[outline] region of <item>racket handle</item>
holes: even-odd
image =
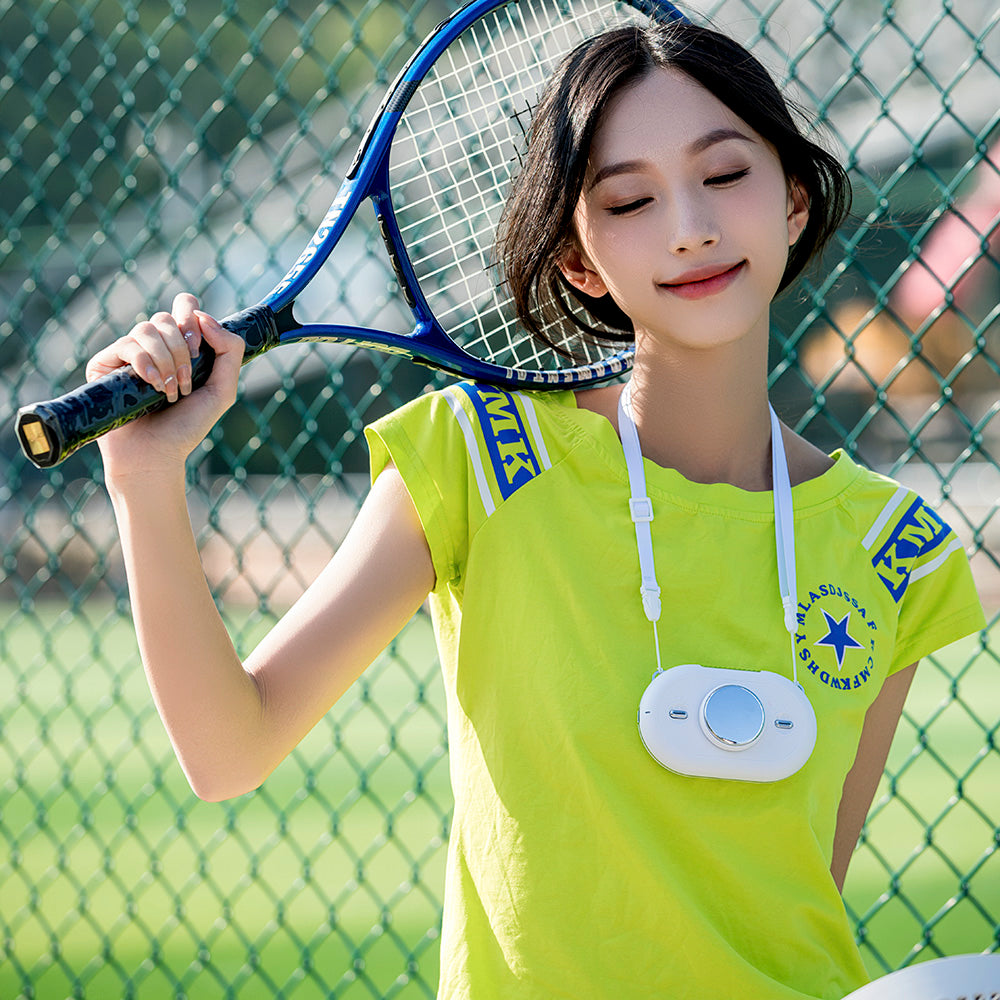
[[[19,409],[16,418],[16,433],[24,455],[38,468],[50,468],[60,463],[85,444],[126,423],[170,405],[167,396],[141,378],[127,365],[54,399],[25,406]],[[267,305],[258,305],[220,321],[223,327],[241,336],[247,342],[244,363],[279,343],[279,329],[274,312]],[[211,347],[203,341],[199,355],[192,359],[192,389],[200,388],[206,382],[212,370],[215,354]]]

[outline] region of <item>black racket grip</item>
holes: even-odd
[[[126,423],[170,405],[167,396],[136,375],[131,366],[125,366],[95,381],[89,382],[57,398],[19,408],[16,419],[16,433],[24,455],[38,468],[47,469],[59,464],[85,444]],[[232,315],[221,321],[223,327],[241,336],[247,342],[244,363],[279,343],[279,331],[274,312],[267,306],[259,305]],[[192,388],[199,388],[206,382],[212,370],[215,354],[211,347],[203,341],[199,355],[192,359]]]

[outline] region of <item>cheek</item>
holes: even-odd
[[[609,287],[616,286],[620,280],[637,267],[638,263],[637,251],[643,245],[643,241],[637,238],[636,233],[628,231],[619,226],[603,226],[599,223],[588,228],[577,227],[579,242],[588,266],[599,274],[608,283]]]
[[[773,178],[759,193],[756,211],[752,213],[752,220],[748,219],[747,232],[751,235],[755,233],[755,237],[774,259],[779,275],[783,272],[789,249],[790,232],[788,214],[789,210],[787,190],[783,176],[779,178]]]

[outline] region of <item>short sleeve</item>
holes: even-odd
[[[953,642],[986,627],[986,622],[967,556],[957,535],[918,495],[911,493],[902,499],[871,551],[872,565],[899,609],[896,642],[890,673],[895,672]]]
[[[369,447],[372,482],[390,462],[397,468],[416,510],[428,543],[436,576],[436,587],[447,585],[461,575],[468,546],[469,525],[467,492],[468,484],[466,449],[450,406],[441,392],[418,397],[364,429]]]

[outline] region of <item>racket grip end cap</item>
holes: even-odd
[[[63,447],[56,428],[49,425],[39,412],[39,405],[23,407],[18,411],[16,419],[16,432],[23,454],[38,468],[49,468],[61,462]]]

